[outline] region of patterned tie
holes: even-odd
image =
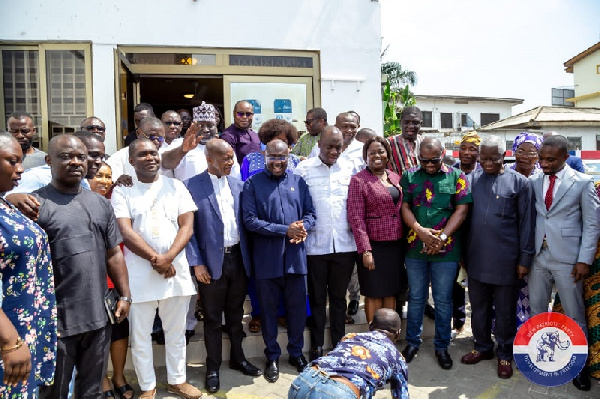
[[[556,180],[556,175],[549,175],[550,183],[547,191],[545,197],[545,201],[546,209],[549,210],[552,204],[553,198],[553,192]]]

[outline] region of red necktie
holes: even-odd
[[[550,181],[548,189],[545,196],[545,202],[546,208],[548,211],[552,204],[553,198],[553,192],[555,184],[556,179],[556,175],[550,175],[549,177]]]

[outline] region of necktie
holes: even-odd
[[[556,175],[550,175],[549,177],[550,181],[548,189],[545,196],[545,202],[546,208],[548,211],[552,204],[553,198],[553,192],[556,180]]]

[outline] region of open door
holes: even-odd
[[[115,59],[117,64],[115,70],[119,72],[115,81],[117,86],[115,92],[117,93],[116,104],[116,117],[117,123],[116,146],[118,150],[122,147],[126,136],[133,125],[133,106],[139,102],[139,84],[130,70],[129,63],[122,52],[117,49]]]

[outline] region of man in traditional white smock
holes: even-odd
[[[197,208],[188,191],[180,181],[158,174],[160,159],[156,146],[150,139],[138,139],[129,146],[130,161],[137,175],[132,187],[116,187],[112,196],[112,203],[125,246],[124,252],[130,280],[133,302],[130,314],[130,337],[133,362],[142,392],[142,397],[153,397],[156,391],[156,378],[153,365],[151,334],[154,317],[157,309],[162,320],[164,330],[167,373],[167,390],[186,398],[200,398],[201,392],[186,381],[186,361],[185,326],[190,296],[196,294],[184,249],[193,231],[193,213]]]

